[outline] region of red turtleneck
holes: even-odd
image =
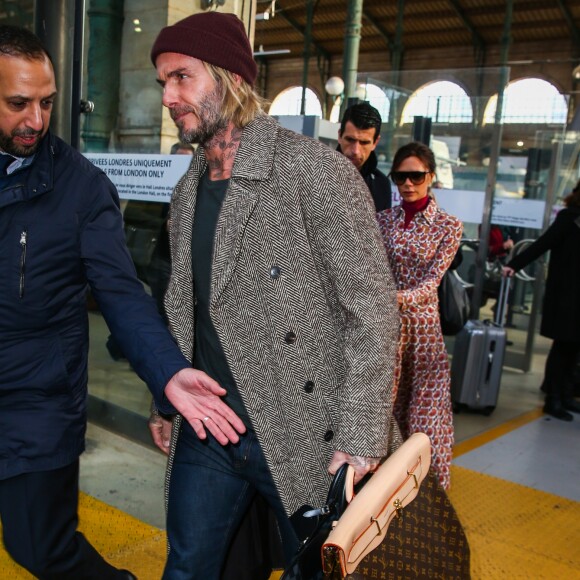
[[[412,202],[402,201],[402,206],[405,213],[405,217],[404,226],[406,230],[416,213],[423,211],[427,206],[431,198],[427,195],[425,197]]]

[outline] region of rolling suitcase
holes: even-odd
[[[501,285],[494,321],[469,320],[461,331],[456,335],[451,370],[451,395],[454,412],[459,412],[465,408],[479,411],[486,415],[491,414],[496,407],[499,391],[506,344],[506,332],[503,326],[511,279],[504,276]]]

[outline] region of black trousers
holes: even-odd
[[[554,340],[546,360],[545,373],[545,390],[549,399],[555,402],[568,401],[574,397],[573,388],[573,377],[577,358],[580,353],[580,342],[570,342],[558,340]]]
[[[15,561],[41,580],[119,580],[127,576],[106,562],[77,529],[78,521],[78,492],[79,464],[78,460],[71,465],[55,470],[24,474],[0,481],[0,513],[5,548]]]

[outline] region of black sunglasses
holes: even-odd
[[[389,174],[392,180],[396,185],[403,185],[409,178],[414,185],[419,185],[425,182],[426,176],[431,172],[427,171],[423,172],[419,171],[393,171]]]

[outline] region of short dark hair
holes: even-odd
[[[42,60],[47,59],[52,63],[52,58],[37,36],[25,28],[8,25],[2,25],[0,28],[0,56],[4,55],[23,58],[30,60]]]
[[[579,208],[580,204],[580,179],[570,194],[566,196],[564,200],[564,204],[568,207],[574,206]]]
[[[347,122],[350,122],[359,129],[363,129],[375,128],[375,133],[374,140],[376,141],[380,134],[382,121],[381,117],[377,109],[372,106],[367,102],[364,102],[353,105],[346,109],[341,120],[340,133],[344,132]]]
[[[433,151],[426,145],[420,142],[411,142],[398,149],[394,156],[392,166],[392,171],[396,171],[404,160],[410,157],[417,157],[428,169],[430,173],[436,173],[436,163]]]
[[[172,145],[170,150],[170,154],[176,154],[178,150],[182,149],[185,150],[193,152],[194,150],[191,144],[187,143],[177,142]]]

